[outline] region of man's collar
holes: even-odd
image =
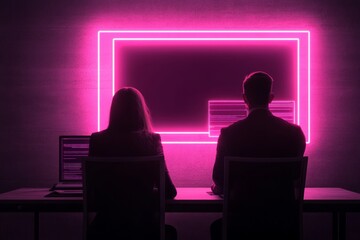
[[[255,111],[261,110],[266,111],[270,111],[269,108],[270,107],[255,107],[253,108],[252,108],[248,110],[248,115],[254,112]]]

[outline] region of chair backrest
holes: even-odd
[[[252,158],[226,157],[225,162],[224,197],[223,222],[223,239],[302,239],[302,207],[308,157],[286,158]]]
[[[112,158],[104,157],[88,157],[83,159],[83,176],[84,198],[84,239],[95,239],[95,235],[116,239],[120,236],[129,239],[145,239],[148,235],[157,236],[157,239],[164,239],[164,210],[165,206],[164,199],[164,156],[149,156],[147,157],[116,157]]]

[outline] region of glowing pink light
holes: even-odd
[[[111,98],[115,90],[115,83],[114,79],[115,73],[115,56],[115,41],[136,41],[140,42],[147,41],[226,41],[274,41],[278,42],[285,41],[296,41],[297,45],[296,52],[297,76],[296,117],[297,115],[296,123],[301,126],[305,134],[308,144],[310,141],[310,32],[305,30],[292,30],[236,31],[228,31],[216,30],[212,31],[182,30],[147,30],[143,31],[131,30],[127,31],[117,30],[103,30],[98,32],[98,131],[106,127]],[[171,131],[167,132],[160,132],[164,144],[216,144],[213,138],[205,137],[210,132],[200,131]]]
[[[200,134],[204,134],[205,135],[209,133],[207,132],[162,132],[158,131],[157,133],[162,134],[174,134],[185,135],[198,134],[196,135]]]
[[[192,144],[190,145],[197,144],[217,144],[217,141],[162,141],[162,144]]]

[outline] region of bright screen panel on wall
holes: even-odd
[[[274,79],[274,85],[275,103],[290,102],[293,106],[290,118],[294,123],[301,126],[306,136],[308,142],[310,142],[310,76],[310,47],[309,42],[311,34],[307,31],[98,31],[98,126],[99,130],[106,128],[112,95],[120,88],[126,86],[132,86],[138,88],[143,94],[150,108],[155,129],[162,134],[163,143],[216,143],[217,133],[212,130],[209,108],[211,102],[224,102],[241,101],[243,79],[249,72],[260,70],[268,72]]]

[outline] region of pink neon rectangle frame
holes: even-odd
[[[310,144],[310,32],[306,30],[287,30],[281,31],[277,30],[235,31],[191,31],[165,30],[157,31],[148,30],[144,31],[102,30],[98,32],[98,98],[97,102],[98,108],[98,114],[97,118],[98,126],[98,130],[104,129],[107,123],[111,100],[115,90],[115,85],[114,78],[115,72],[114,63],[115,41],[170,41],[174,40],[179,41],[212,41],[210,40],[223,41],[296,41],[297,45],[296,54],[297,74],[297,95],[296,99],[297,109],[297,116],[296,123],[301,126],[306,137],[306,142]],[[213,138],[209,138],[209,132],[205,131],[186,131],[182,132],[176,131],[160,132],[164,144],[216,144]]]

